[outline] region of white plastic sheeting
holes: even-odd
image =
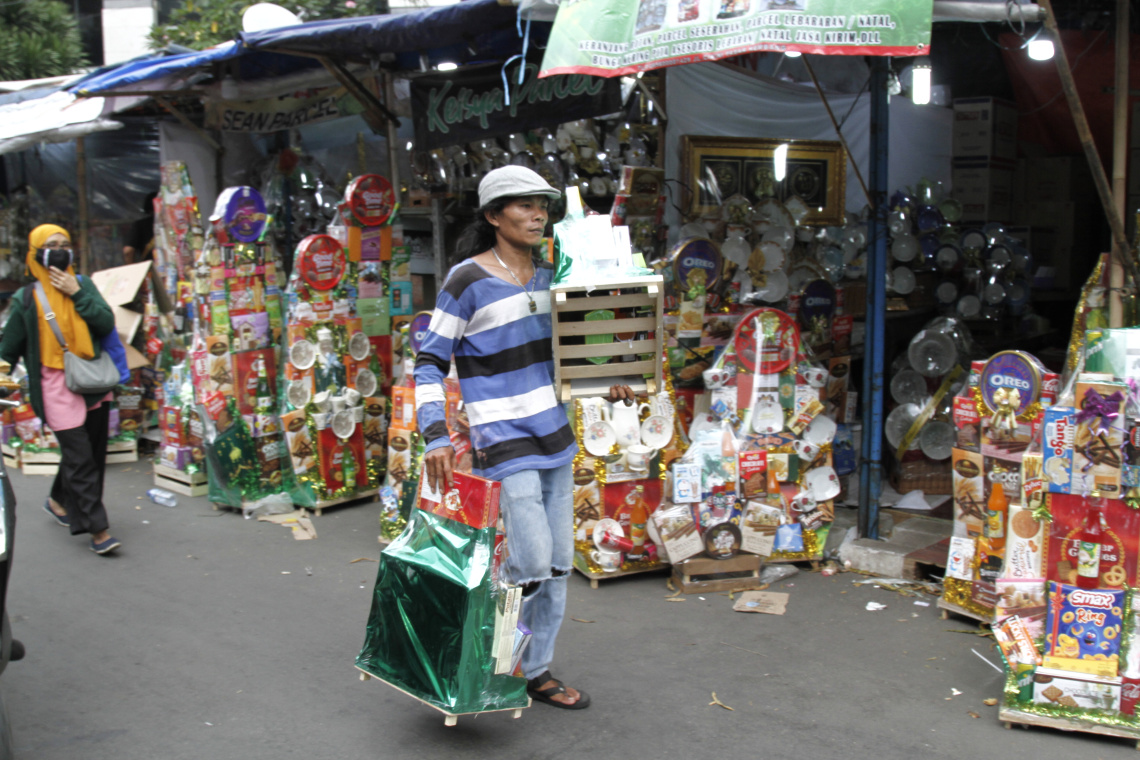
[[[817,91],[812,86],[794,85],[753,75],[712,62],[668,68],[666,87],[669,119],[665,149],[665,176],[681,178],[680,136],[687,135],[787,139],[838,140]],[[889,193],[925,178],[949,183],[951,172],[951,134],[953,114],[950,109],[934,106],[916,106],[906,98],[892,97],[890,105],[889,144]],[[827,95],[832,110],[843,125],[843,132],[851,152],[849,161],[857,162],[866,180],[869,174],[870,130],[870,98],[866,92],[857,101],[854,95]],[[847,170],[847,210],[857,212],[868,204],[850,163]],[[681,223],[678,212],[670,205],[666,217],[671,230],[677,230]]]

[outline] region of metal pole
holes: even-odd
[[[870,90],[871,100],[870,129],[871,143],[869,180],[872,202],[868,230],[866,327],[863,380],[862,449],[858,525],[860,537],[878,538],[879,509],[882,475],[884,400],[887,231],[885,222],[888,178],[889,101],[888,80],[891,62],[890,57],[877,57],[873,64]]]
[[[1126,218],[1127,168],[1128,154],[1129,62],[1130,51],[1129,34],[1129,0],[1117,0],[1116,8],[1115,63],[1115,85],[1113,118],[1112,189],[1116,213],[1122,221]],[[1121,262],[1128,251],[1114,250],[1110,270],[1110,327],[1125,327],[1121,289],[1125,283],[1124,271]]]
[[[76,169],[78,212],[78,239],[80,250],[80,272],[89,276],[91,273],[89,269],[89,241],[88,230],[89,220],[87,170],[85,143],[84,137],[77,137],[76,142]]]

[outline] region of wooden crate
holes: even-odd
[[[761,556],[749,554],[740,554],[729,559],[717,560],[705,557],[694,557],[674,564],[672,577],[675,584],[683,593],[716,592],[744,590],[758,587],[763,584],[758,581],[762,560]]]
[[[154,481],[156,486],[179,494],[193,497],[204,496],[208,491],[208,474],[203,470],[193,473],[186,472],[155,462],[154,467]]]
[[[0,453],[2,453],[5,468],[9,470],[18,469],[21,467],[21,449],[7,445],[0,445]]]
[[[555,385],[564,404],[577,397],[605,396],[612,384],[627,384],[637,393],[655,394],[663,388],[663,363],[664,333],[662,320],[664,307],[663,279],[660,274],[602,283],[588,292],[586,286],[558,285],[552,287],[552,318],[554,345]],[[648,316],[622,317],[610,320],[584,321],[584,314],[601,309],[617,310],[635,309],[652,311]],[[615,335],[612,343],[580,344],[577,339],[595,335]],[[643,333],[649,337],[638,340],[617,340],[616,335]],[[589,357],[611,357],[606,364],[593,364]],[[617,295],[610,295],[614,291],[624,291]]]
[[[128,463],[138,461],[138,442],[136,438],[135,440],[125,441],[114,443],[108,445],[106,460],[106,464]]]
[[[370,488],[345,497],[333,499],[320,499],[311,507],[317,516],[323,515],[323,509],[338,506],[369,502],[374,502],[378,499],[379,488]]]
[[[29,452],[24,449],[21,453],[21,468],[24,475],[45,475],[54,476],[58,471],[60,459],[60,454],[47,452]]]
[[[1012,725],[1020,725],[1027,730],[1031,726],[1045,727],[1068,732],[1080,732],[1128,739],[1135,742],[1136,749],[1140,750],[1140,729],[1124,726],[1105,725],[1092,719],[1088,720],[1073,717],[1041,715],[1021,710],[1006,702],[1006,695],[1002,695],[998,717],[1006,729],[1012,729]]]

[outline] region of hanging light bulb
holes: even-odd
[[[802,53],[798,51],[789,50],[784,52],[784,55],[789,58],[796,58],[801,57]]]
[[[1054,56],[1055,51],[1053,42],[1046,33],[1041,32],[1027,43],[1027,54],[1032,60],[1041,61],[1051,60]]]
[[[923,56],[916,58],[912,68],[912,85],[911,89],[912,101],[917,105],[929,104],[931,95],[931,65],[928,57]]]

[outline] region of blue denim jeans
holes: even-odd
[[[536,677],[548,669],[553,656],[555,642],[565,611],[568,577],[573,562],[573,497],[572,464],[544,470],[523,470],[502,479],[500,506],[505,523],[507,539],[507,555],[504,562],[505,576],[517,585],[540,582],[538,590],[523,601],[520,619],[534,634],[522,658],[522,673],[528,679]]]

